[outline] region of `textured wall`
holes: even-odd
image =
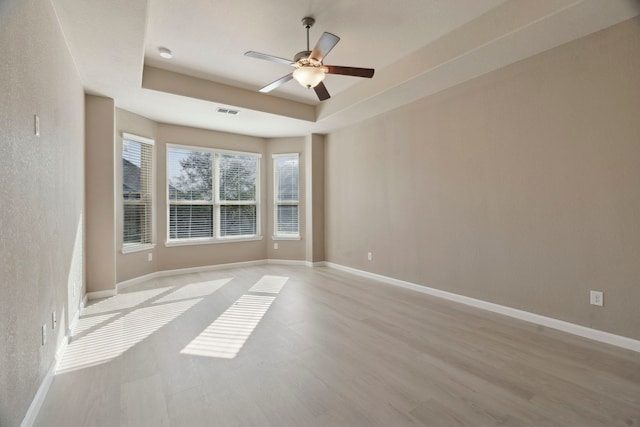
[[[41,382],[52,365],[57,347],[61,343],[70,318],[75,315],[83,289],[83,191],[84,146],[83,91],[50,2],[34,0],[3,0],[0,4],[0,111],[0,411],[0,425],[4,427],[18,426],[23,419]],[[34,113],[40,116],[41,137],[34,135]],[[41,346],[41,324],[47,324],[47,346]],[[58,326],[52,330],[51,312],[57,310]]]
[[[326,260],[634,338],[640,340],[640,220],[640,20],[636,18],[502,69],[352,127],[332,133],[326,139]],[[589,306],[588,290],[604,290],[605,307]],[[373,261],[367,261],[367,251],[373,251]]]

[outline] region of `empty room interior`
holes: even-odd
[[[211,0],[0,0],[0,426],[640,426],[640,2],[636,0],[428,0],[400,2],[353,0],[287,0],[222,2]]]

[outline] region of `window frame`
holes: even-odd
[[[164,183],[166,192],[166,234],[165,247],[184,246],[238,242],[257,241],[262,240],[261,227],[261,161],[262,157],[261,153],[230,150],[173,143],[167,143],[166,148],[166,178]],[[211,153],[212,158],[212,194],[211,201],[170,201],[169,186],[170,181],[169,166],[170,159],[168,151],[172,149]],[[220,186],[219,155],[245,156],[255,158],[256,164],[255,201],[220,201],[219,190]],[[212,206],[212,237],[180,238],[170,238],[171,230],[170,226],[171,216],[170,210],[173,205],[191,205]],[[251,235],[235,236],[220,236],[220,207],[227,205],[256,205],[256,233]]]
[[[272,155],[273,173],[273,231],[272,240],[301,240],[300,227],[300,153],[279,153]],[[297,160],[298,172],[298,201],[279,201],[279,171],[277,165],[278,159],[285,158],[295,158]],[[279,234],[278,229],[278,206],[297,206],[298,210],[297,219],[297,234],[289,233]]]
[[[155,161],[156,147],[153,139],[133,134],[122,132],[120,157],[121,165],[121,169],[120,174],[121,184],[118,188],[122,205],[121,215],[122,221],[122,228],[121,232],[122,242],[121,253],[126,254],[150,250],[155,247],[155,223],[156,219],[155,196]],[[127,141],[135,142],[149,146],[151,150],[150,159],[148,159],[148,166],[152,169],[145,175],[149,178],[148,191],[146,194],[146,200],[142,200],[143,196],[141,194],[141,202],[125,201],[123,188],[125,171],[121,161],[124,160],[124,146]],[[125,242],[125,206],[132,206],[135,205],[149,205],[151,214],[150,229],[143,234],[149,237],[149,242],[131,243]],[[143,161],[141,152],[141,162]]]

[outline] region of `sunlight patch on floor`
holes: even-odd
[[[282,288],[287,281],[289,277],[278,276],[264,275],[251,289],[250,287],[249,292],[272,293],[278,294]]]
[[[82,316],[86,316],[105,313],[113,311],[119,311],[135,307],[173,288],[174,287],[167,287],[161,288],[119,294],[98,302],[83,309]]]
[[[228,359],[235,358],[255,329],[276,298],[275,296],[245,294],[241,297],[183,349],[181,354]],[[248,292],[273,293],[277,295],[289,278],[278,276],[263,276]]]
[[[230,359],[235,358],[276,297],[266,296],[244,295],[230,307],[180,352],[184,354]]]
[[[226,278],[224,279],[220,279],[197,283],[189,284],[178,288],[174,291],[160,298],[155,302],[159,303],[170,302],[186,299],[204,297],[211,294],[221,288],[229,282],[231,281],[231,278]]]
[[[99,329],[71,342],[66,349],[64,356],[56,371],[57,374],[68,372],[101,364],[114,359],[152,334],[159,329],[179,316],[202,300],[200,298],[186,301],[143,307],[131,312]]]
[[[79,318],[72,332],[73,336],[79,335],[97,326],[102,323],[112,319],[121,313],[115,313],[105,314]]]

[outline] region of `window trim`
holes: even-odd
[[[301,240],[300,227],[300,180],[299,176],[300,168],[300,153],[279,153],[272,155],[273,177],[273,231],[272,240],[287,240],[294,241]],[[298,162],[298,201],[290,201],[278,202],[278,169],[276,166],[277,159],[284,157],[295,157]],[[278,234],[278,205],[298,206],[298,230],[297,234]]]
[[[261,229],[261,165],[262,153],[239,151],[173,143],[166,143],[165,163],[166,219],[166,238],[164,243],[165,247],[200,245],[255,241],[263,240]],[[212,202],[196,201],[171,201],[168,189],[169,183],[169,149],[185,150],[211,153],[213,162],[212,169]],[[217,155],[227,155],[248,156],[256,159],[256,189],[255,202],[245,201],[221,202],[219,198],[219,176]],[[213,211],[217,213],[214,219],[213,237],[170,239],[170,210],[172,205],[178,204],[212,206]],[[226,205],[256,205],[256,234],[241,236],[219,237],[219,207]]]
[[[121,215],[122,213],[122,228],[121,232],[122,244],[120,251],[122,254],[126,254],[151,250],[155,248],[156,242],[155,236],[156,226],[156,205],[155,201],[156,187],[156,170],[155,166],[156,154],[156,147],[154,139],[145,137],[138,135],[125,132],[122,132],[120,142],[120,160],[121,164],[120,174],[121,185],[118,186],[119,197],[122,204]],[[150,241],[143,243],[124,243],[124,229],[125,225],[124,214],[124,208],[127,204],[124,199],[124,195],[122,187],[124,179],[124,171],[122,168],[122,164],[124,145],[125,141],[132,141],[147,145],[151,147],[151,157],[150,161],[151,169],[151,176],[149,189],[151,212],[151,218]]]
[[[121,250],[121,254],[126,254],[145,251],[152,250],[154,249],[156,245],[154,244],[144,244],[132,245],[130,244],[125,247],[124,244]]]

